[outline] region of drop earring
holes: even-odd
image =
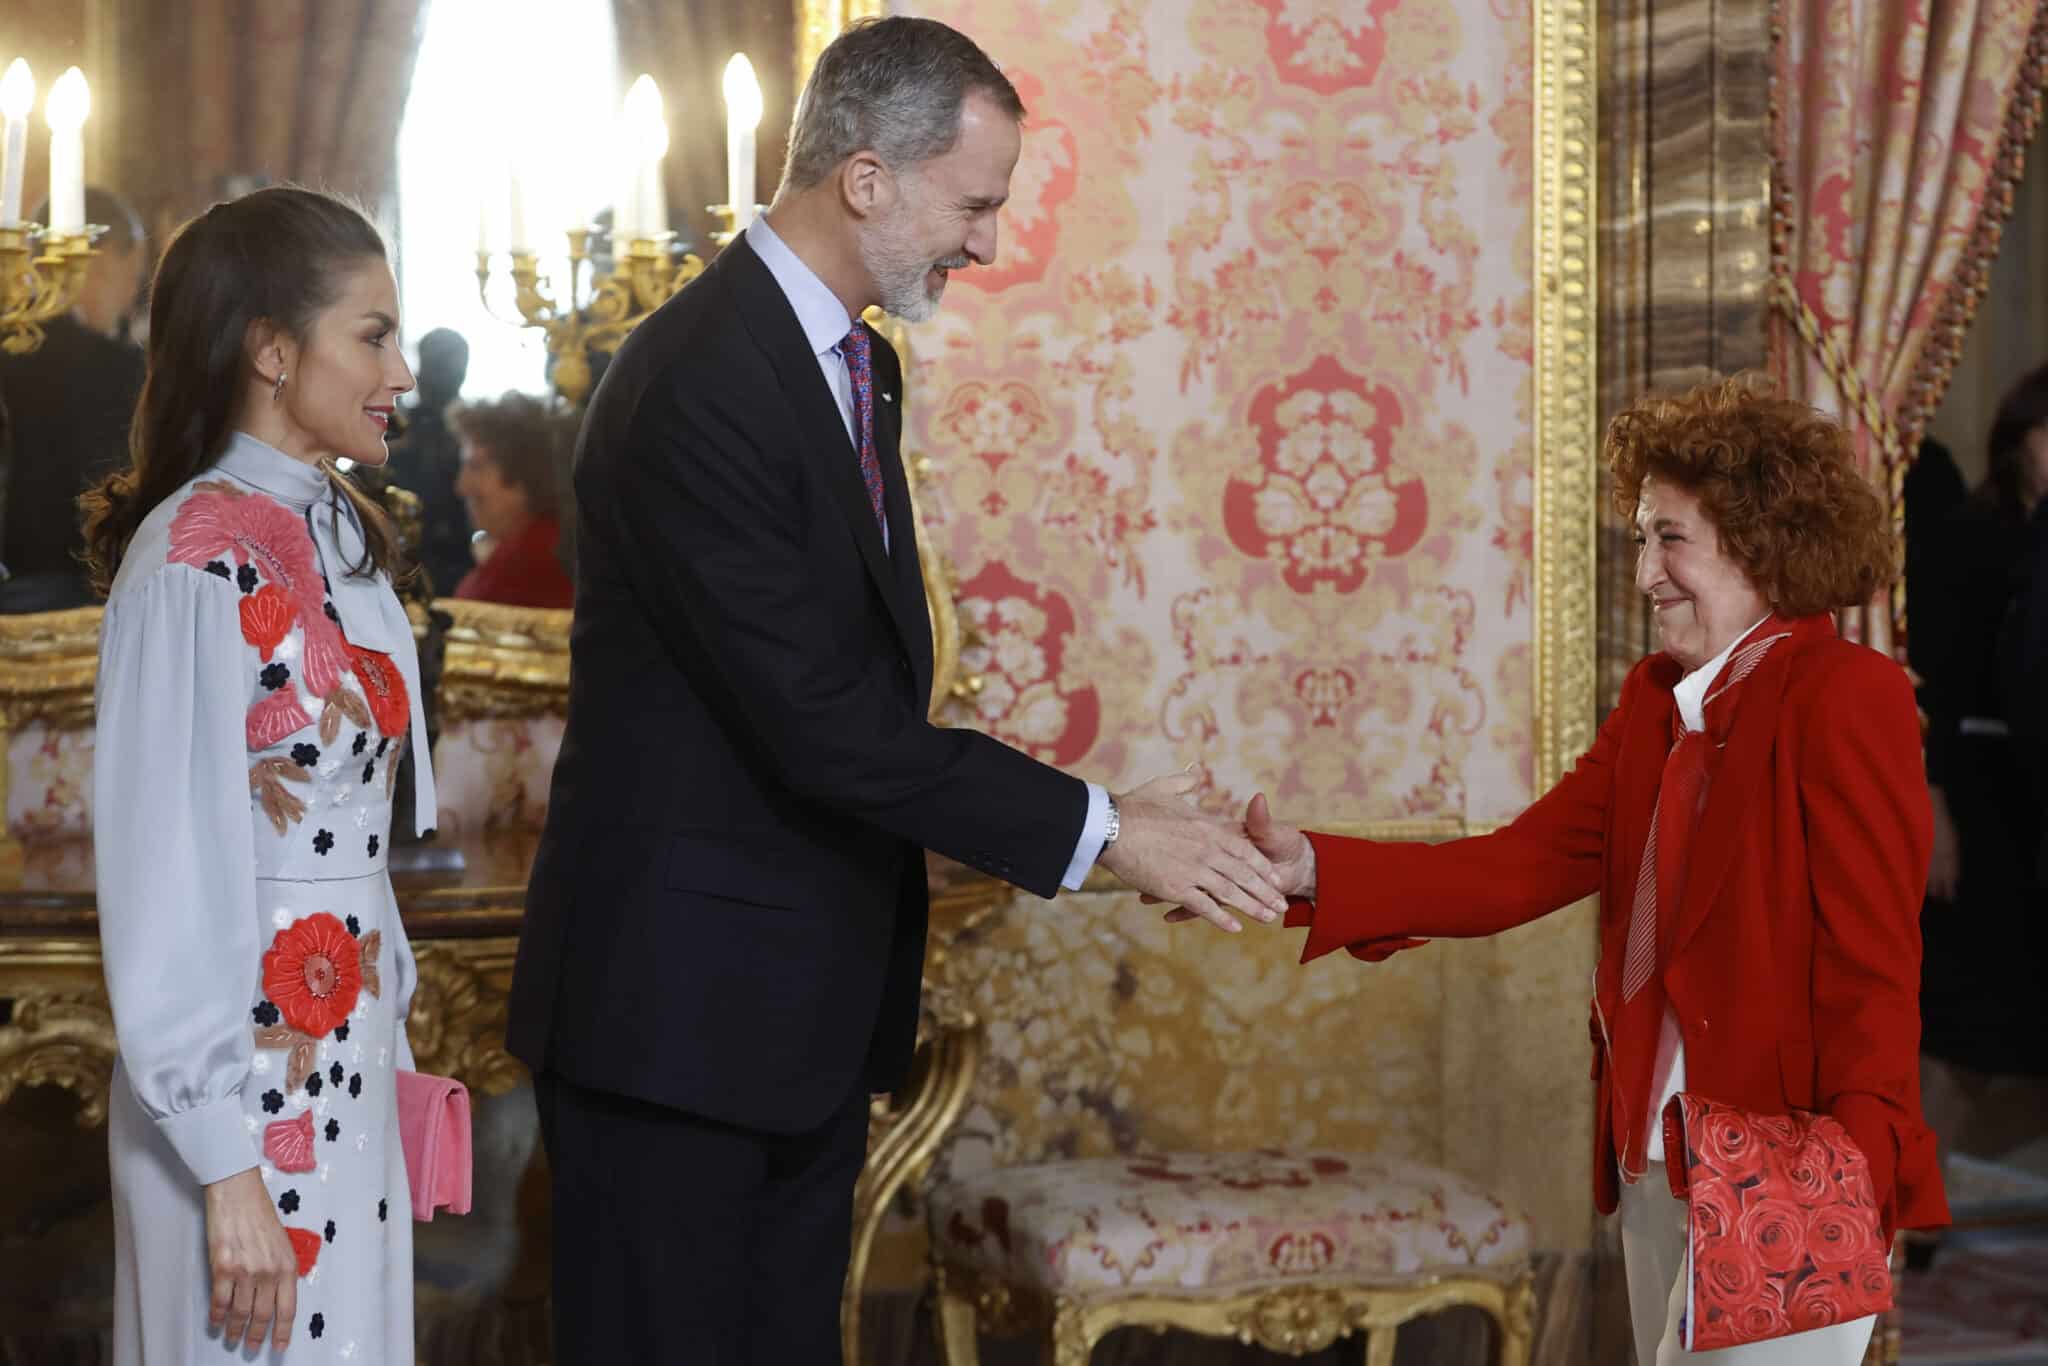
[[[281,397],[287,382],[287,373],[281,370],[273,390],[273,403],[281,401]]]

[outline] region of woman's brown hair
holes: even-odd
[[[1715,526],[1723,552],[1741,568],[1777,611],[1793,618],[1865,603],[1897,574],[1898,544],[1885,502],[1858,469],[1851,437],[1837,422],[1806,404],[1774,395],[1760,376],[1742,375],[1699,385],[1679,395],[1643,398],[1612,418],[1604,441],[1613,478],[1613,507],[1623,518],[1634,518],[1644,482],[1652,477],[1695,496]]]
[[[337,197],[297,187],[280,185],[215,205],[179,229],[164,254],[151,289],[147,373],[130,432],[130,467],[107,477],[81,495],[87,563],[95,590],[108,592],[127,544],[150,511],[216,462],[227,446],[249,373],[246,341],[251,325],[266,320],[302,340],[320,312],[334,302],[349,269],[386,258],[383,239],[361,211]],[[339,495],[351,504],[364,530],[365,556],[345,572],[366,577],[385,569],[402,578],[394,536],[381,509],[331,464],[322,466]]]
[[[514,390],[498,399],[456,405],[447,419],[457,436],[487,456],[504,482],[523,491],[530,517],[555,518],[560,514],[556,470],[558,452],[573,440],[573,431],[540,400]]]

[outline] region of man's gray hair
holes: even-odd
[[[792,128],[782,189],[801,191],[821,182],[850,155],[870,149],[891,169],[911,166],[952,149],[960,134],[962,103],[970,93],[984,92],[1003,110],[1020,121],[1026,110],[1012,83],[970,38],[935,20],[899,16],[855,22],[823,51],[800,97]]]

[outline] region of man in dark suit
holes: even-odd
[[[511,1002],[510,1048],[533,1068],[554,1187],[556,1353],[558,1362],[675,1361],[813,1366],[840,1360],[836,1308],[849,1253],[852,1188],[863,1159],[868,1096],[901,1083],[913,1048],[927,922],[923,850],[933,849],[1048,898],[1099,862],[1126,883],[1234,929],[1231,904],[1267,920],[1284,909],[1264,860],[1235,827],[1180,802],[1191,780],[1164,778],[1116,798],[973,731],[928,725],[932,657],[913,518],[898,456],[902,378],[893,351],[857,318],[871,304],[912,319],[930,316],[950,270],[991,261],[1024,113],[1013,87],[969,39],[934,21],[894,18],[851,27],[821,57],[799,105],[784,180],[771,210],[623,344],[591,402],[576,460],[578,568],[569,717],[532,879]]]
[[[128,463],[128,432],[146,370],[143,353],[126,335],[150,259],[141,220],[126,202],[108,190],[89,186],[86,195],[87,221],[106,226],[71,311],[46,324],[41,346],[21,356],[0,352],[0,405],[8,410],[13,431],[4,456],[4,516],[0,516],[0,557],[11,577],[0,588],[0,612],[33,612],[85,606],[94,600],[82,563],[83,538],[76,500],[88,485]],[[35,221],[48,221],[44,208]]]

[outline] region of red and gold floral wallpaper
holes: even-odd
[[[1491,827],[1532,799],[1532,9],[1501,0],[937,0],[915,8],[974,35],[1015,81],[1031,111],[995,267],[955,273],[937,320],[911,329],[909,456],[930,458],[923,535],[951,561],[983,691],[961,719],[1113,789],[1195,763],[1218,810],[1267,790],[1284,816],[1325,826]],[[1056,1155],[1282,1144],[1363,1150],[1439,1163],[1477,1180],[1533,1215],[1542,1246],[1581,1246],[1591,1232],[1585,1000],[1593,953],[1583,909],[1481,944],[1439,945],[1372,969],[1341,959],[1298,968],[1299,934],[1164,926],[1126,894],[1084,892],[1050,906],[1020,897],[954,948],[953,969],[989,1030],[990,1050],[944,1173]]]

